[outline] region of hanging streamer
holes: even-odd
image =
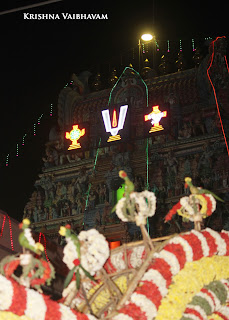
[[[4,214],[3,222],[1,230],[0,239],[1,239],[3,232],[5,224],[6,217]]]
[[[216,103],[217,110],[219,118],[222,131],[225,143],[227,149],[228,157],[229,155],[229,149],[223,124],[220,112],[218,101],[214,85],[211,79],[210,74],[209,72],[212,66],[213,61],[215,52],[214,53],[215,46],[215,42],[220,39],[227,38],[224,36],[222,37],[217,37],[212,43],[212,51],[211,60],[209,66],[207,70],[207,75],[213,90],[214,96]],[[224,58],[228,73],[229,73],[228,63],[227,62],[226,56],[225,54]]]
[[[44,244],[44,248],[47,261],[50,262],[50,261],[47,254],[46,247],[46,238],[44,234],[40,232],[39,235],[39,243],[41,243],[41,236],[43,236]]]
[[[142,82],[145,86],[146,94],[146,98],[147,106],[148,108],[148,88],[145,82],[142,78],[140,74],[134,69],[131,67],[125,67],[124,71],[122,73],[111,90],[109,97],[108,103],[108,107],[110,105],[111,101],[112,94],[115,88],[125,72],[126,72],[127,69],[131,70],[133,72],[138,75],[138,76],[141,80]]]
[[[146,105],[148,108],[148,98],[149,100],[148,93],[148,88],[145,82],[142,78],[140,74],[134,69],[130,67],[126,67],[117,81],[113,87],[110,93],[108,102],[108,106],[110,105],[112,94],[115,88],[122,77],[123,75],[126,71],[128,69],[135,73],[140,79],[144,85],[145,86],[146,94]],[[148,152],[148,146],[149,142],[147,137],[146,155],[146,160],[147,158],[146,165],[146,185],[147,191],[149,188],[149,169]],[[147,217],[147,230],[149,234],[149,222]]]
[[[9,227],[10,235],[10,242],[12,251],[14,251],[13,238],[12,233],[12,229],[11,220],[8,214],[4,215],[6,214],[4,214],[3,222],[1,230],[0,238],[1,240],[1,236],[2,237],[5,225],[6,217],[8,218]]]

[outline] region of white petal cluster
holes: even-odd
[[[34,320],[45,320],[46,317],[45,317],[47,309],[46,303],[45,302],[43,296],[39,293],[37,291],[26,288],[27,296],[27,301],[26,306],[25,315]]]
[[[194,216],[194,212],[195,213],[193,208],[190,202],[190,198],[186,196],[187,197],[183,197],[180,199],[180,203],[185,210],[190,216]],[[192,221],[194,220],[193,217],[190,217],[191,222]]]
[[[124,221],[122,222],[127,222],[129,221],[127,217],[124,215],[123,211],[125,210],[126,198],[124,197],[122,198],[118,201],[118,202],[116,206],[116,213],[120,220]]]
[[[80,262],[83,268],[87,270],[92,276],[99,270],[102,268],[105,262],[109,256],[109,247],[107,242],[104,236],[94,229],[91,229],[87,231],[81,231],[78,236],[80,243]],[[71,270],[74,266],[73,261],[79,258],[77,253],[76,246],[70,238],[66,238],[67,243],[63,251],[64,254],[63,261],[68,267]],[[85,273],[81,270],[80,270],[82,277]]]
[[[198,195],[192,194],[188,197],[182,197],[180,200],[180,204],[182,205],[181,212],[187,216],[190,221],[198,221],[198,215],[195,214],[194,206],[196,206],[197,210],[204,216],[202,217],[206,217],[206,213],[201,212],[200,206],[201,208],[203,204],[202,202],[198,197]],[[205,200],[208,199],[206,205],[208,206],[209,203],[211,203],[211,213],[213,213],[215,211],[216,207],[216,201],[214,197],[210,194],[204,194],[205,196]],[[207,206],[206,209],[204,210],[207,210]]]
[[[13,298],[14,291],[13,293],[13,287],[10,280],[6,279],[4,276],[0,275],[0,310],[7,310],[11,305]]]
[[[31,246],[35,246],[35,242],[32,236],[31,230],[30,228],[26,228],[24,231],[24,234],[26,238]]]
[[[32,255],[29,253],[25,253],[27,254],[20,254],[19,259],[20,257],[20,264],[21,266],[25,266],[29,264],[32,260]]]
[[[130,202],[134,203],[135,211],[133,214],[134,220],[137,226],[144,225],[146,224],[146,221],[148,217],[152,217],[155,213],[156,209],[156,198],[154,193],[146,190],[140,193],[136,192],[132,192],[130,195]],[[124,197],[120,199],[116,206],[116,213],[119,218],[124,222],[130,221],[134,221],[132,217],[128,218],[125,214],[127,199]]]
[[[67,243],[65,247],[64,246],[63,255],[64,253],[63,261],[67,266],[70,270],[74,267],[73,261],[76,259],[78,259],[78,255],[75,244],[73,242],[71,239],[72,238],[66,238]]]
[[[109,247],[107,242],[104,236],[94,229],[91,229],[87,231],[82,231],[80,232],[78,237],[80,241],[81,245],[80,247],[81,259],[81,265],[93,276],[96,272],[102,268],[105,262],[109,256]]]

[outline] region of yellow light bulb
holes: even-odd
[[[143,34],[141,37],[142,40],[145,41],[151,41],[153,39],[153,35],[149,34]]]

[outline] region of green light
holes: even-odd
[[[137,71],[130,67],[126,67],[111,90],[109,97],[108,103],[108,107],[110,105],[112,94],[115,88],[118,84],[123,75],[126,71],[128,69],[135,73],[140,79],[144,85],[145,86],[146,94],[146,105],[148,108],[148,88],[145,82]],[[149,187],[149,162],[148,151],[149,153],[148,146],[148,139],[147,137],[146,155],[146,177],[147,191]],[[149,234],[149,226],[148,217],[147,219],[147,230]],[[118,190],[117,192],[117,199],[118,197]],[[87,200],[86,203],[87,205]],[[120,192],[121,194],[121,191]]]
[[[125,191],[125,184],[122,184],[117,191],[117,203],[122,197],[123,199],[123,195]]]
[[[100,138],[97,150],[95,159],[94,164],[92,171],[92,175],[94,172],[96,167],[98,155],[101,142],[101,138]],[[86,194],[87,194],[87,196],[85,206],[85,210],[87,209],[89,198],[90,191],[91,187],[91,183],[89,183],[88,190]],[[83,223],[84,225],[84,222]]]
[[[148,108],[148,88],[145,82],[140,75],[136,70],[130,67],[126,67],[120,76],[111,90],[109,97],[108,103],[108,107],[110,104],[113,91],[118,84],[118,83],[122,77],[123,75],[126,71],[128,69],[135,73],[136,73],[136,74],[140,79],[145,86],[146,92],[146,101],[147,99],[146,104]]]

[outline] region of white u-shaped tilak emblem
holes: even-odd
[[[116,136],[118,134],[119,130],[123,129],[124,124],[125,122],[128,106],[129,105],[123,105],[125,106],[121,106],[120,109],[119,115],[118,122],[116,127],[112,127],[111,123],[110,114],[108,109],[102,111],[102,115],[104,123],[106,130],[106,132],[110,132],[112,136]]]

